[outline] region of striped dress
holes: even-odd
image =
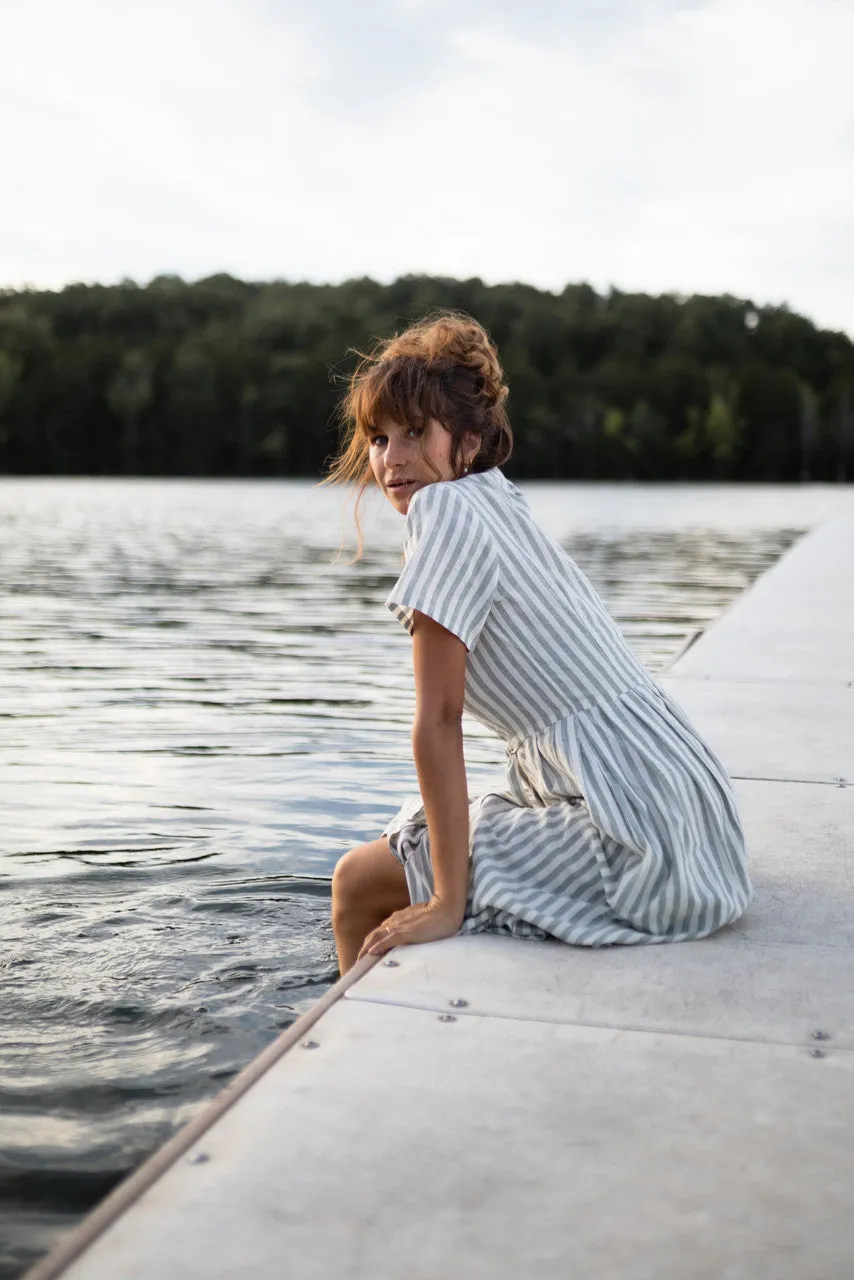
[[[701,938],[740,916],[752,896],[743,834],[731,783],[723,767],[676,703],[655,682],[632,652],[590,583],[571,558],[536,525],[520,490],[498,468],[428,485],[414,493],[407,515],[403,571],[385,603],[411,633],[414,610],[425,613],[457,636],[467,648],[465,711],[502,738],[506,748],[506,786],[470,800],[470,867],[468,899],[462,933],[489,931],[593,946]],[[428,901],[433,885],[429,835],[420,796],[407,801],[383,832],[404,868],[412,902]]]

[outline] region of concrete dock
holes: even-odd
[[[854,520],[840,516],[807,535],[683,653],[661,682],[682,705],[733,775],[747,833],[756,898],[744,920],[706,941],[598,951],[482,936],[398,950],[382,962],[364,961],[240,1075],[210,1107],[140,1169],[29,1275],[31,1280],[229,1280],[233,1278],[321,1280],[598,1277],[611,1280],[850,1280],[854,1266]]]

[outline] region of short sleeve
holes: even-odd
[[[486,526],[465,495],[455,489],[455,480],[428,484],[413,495],[408,511],[404,546],[405,566],[385,603],[411,635],[413,627],[413,610],[425,614],[458,637],[470,652],[475,646],[498,590],[499,580],[499,556]]]

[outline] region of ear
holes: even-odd
[[[464,464],[470,467],[480,451],[481,439],[475,432],[466,432],[462,439],[462,456]]]

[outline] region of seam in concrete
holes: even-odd
[[[696,1031],[681,1031],[675,1028],[655,1028],[629,1023],[602,1022],[589,1020],[560,1021],[540,1016],[527,1017],[523,1014],[508,1014],[492,1011],[480,1011],[469,1006],[466,1010],[454,1009],[454,1015],[459,1022],[467,1018],[485,1021],[519,1022],[547,1026],[560,1026],[620,1032],[661,1037],[730,1043],[765,1045],[798,1049],[810,1049],[816,1047],[812,1040],[802,1038],[786,1039],[776,1037],[758,1038],[753,1036]],[[349,1002],[428,1014],[448,1012],[445,1006],[431,1005],[416,1005],[400,1001],[358,995],[348,997]],[[854,1046],[835,1045],[832,1039],[823,1042],[825,1057],[831,1053],[854,1053]]]
[[[815,786],[828,786],[838,789],[845,789],[854,784],[854,780],[848,779],[842,776],[830,779],[808,778],[783,778],[776,776],[745,774],[730,772],[730,779],[741,781],[764,781],[774,783]]]
[[[854,680],[824,679],[812,679],[798,675],[797,680],[790,677],[776,677],[742,676],[727,674],[704,675],[693,672],[682,672],[674,668],[657,673],[653,678],[657,681],[662,679],[683,681],[687,683],[742,685],[761,687],[782,685],[789,688],[793,686],[811,688],[854,689]]]

